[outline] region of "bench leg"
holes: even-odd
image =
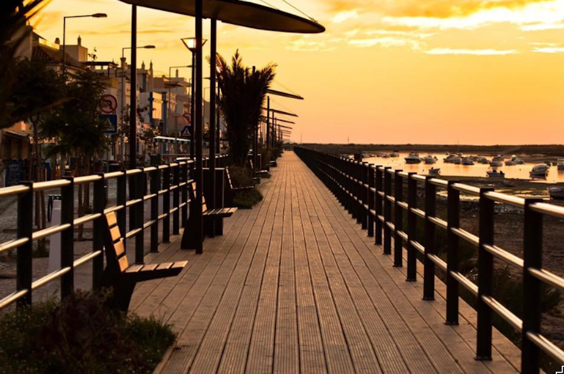
[[[112,302],[113,306],[122,311],[127,313],[131,299],[135,286],[135,282],[126,282],[121,279],[119,284],[113,286],[113,298]]]
[[[222,236],[223,234],[223,223],[224,219],[222,218],[218,219],[217,218],[215,225],[215,235]]]
[[[181,249],[197,249],[199,243],[197,243],[196,233],[194,229],[195,225],[192,218],[192,214],[188,220],[187,220],[183,234],[181,242]]]

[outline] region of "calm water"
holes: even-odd
[[[377,157],[365,158],[364,161],[377,165],[388,166],[408,172],[416,172],[423,175],[429,175],[428,171],[431,167],[440,168],[440,176],[458,176],[481,177],[487,177],[486,172],[492,168],[489,165],[476,163],[472,166],[460,165],[449,163],[444,163],[443,159],[448,156],[443,153],[430,153],[438,159],[436,163],[432,165],[426,164],[423,161],[419,164],[406,164],[404,159],[409,153],[400,152],[399,157],[393,158],[387,158]],[[529,173],[533,167],[539,163],[526,163],[522,165],[504,166],[498,167],[496,170],[505,172],[505,177],[508,178],[531,180]],[[564,183],[564,171],[558,171],[556,166],[551,166],[546,179],[539,179],[538,182],[546,182],[553,183],[560,182]],[[426,157],[428,153],[420,153],[419,157]],[[489,155],[488,160],[493,158]]]

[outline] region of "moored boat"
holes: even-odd
[[[432,176],[439,176],[440,174],[440,168],[436,168],[432,167],[429,170],[429,175]]]
[[[418,153],[416,152],[411,152],[405,159],[406,164],[417,164],[421,162],[421,158],[420,158]]]
[[[487,176],[491,178],[505,178],[505,175],[503,171],[499,171],[496,169],[492,169],[494,170],[488,170],[487,172]]]
[[[545,164],[540,164],[535,166],[534,166],[532,170],[530,172],[530,177],[533,178],[546,178],[547,175],[549,171],[549,166]]]
[[[555,185],[557,186],[551,186],[547,188],[549,194],[552,199],[559,200],[564,200],[564,186],[560,185]]]

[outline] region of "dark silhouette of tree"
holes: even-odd
[[[270,64],[261,69],[254,70],[244,66],[241,55],[237,51],[231,60],[230,66],[220,54],[217,59],[219,85],[221,92],[219,103],[220,109],[227,125],[227,137],[229,144],[229,151],[233,161],[236,165],[245,166],[248,153],[251,147],[253,138],[253,130],[258,126],[267,90],[274,80],[276,64]]]

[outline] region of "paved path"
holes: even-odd
[[[191,263],[178,277],[147,282],[136,289],[130,309],[143,316],[153,315],[171,324],[178,335],[178,342],[162,373],[305,373],[398,373],[513,373],[518,372],[520,351],[496,330],[494,334],[494,361],[483,363],[474,360],[476,314],[471,307],[461,301],[461,325],[444,326],[445,286],[437,280],[437,301],[421,301],[422,283],[405,283],[405,269],[392,267],[391,260],[346,213],[327,189],[294,153],[286,151],[270,180],[263,180],[264,201],[252,210],[240,210],[226,222],[225,235],[206,242],[203,256],[179,249],[179,237],[173,237],[171,244],[163,245],[159,254],[148,254],[148,261],[187,260]]]

